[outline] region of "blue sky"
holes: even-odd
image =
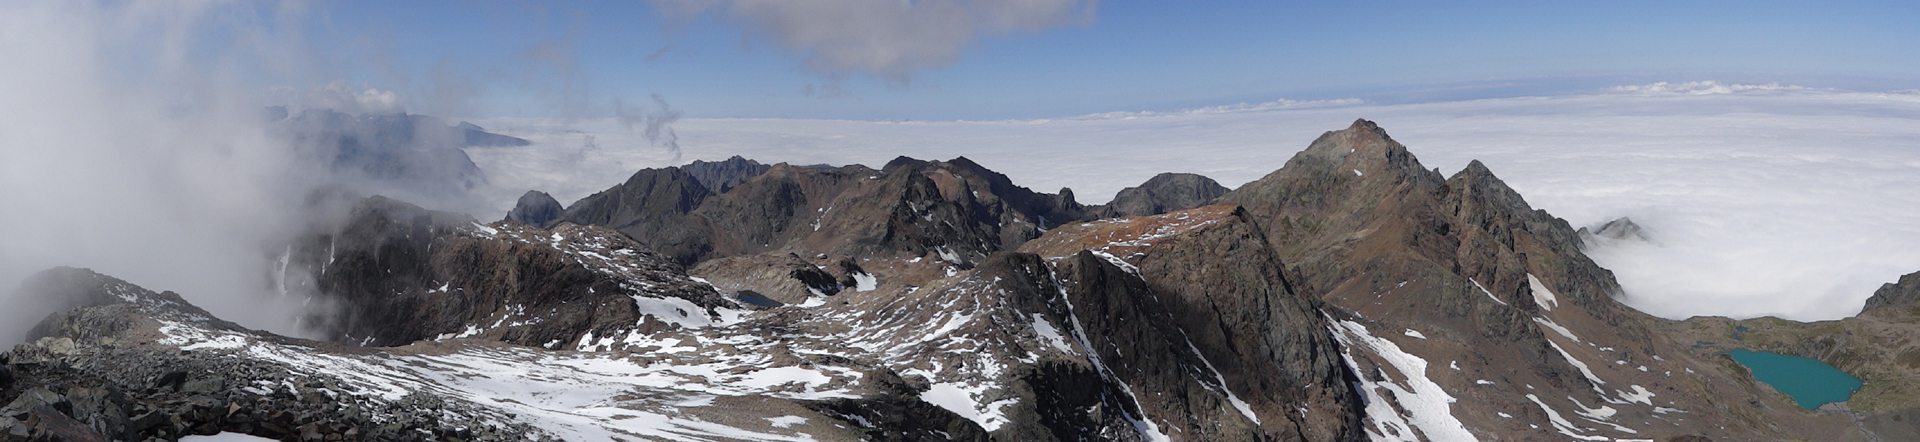
[[[662,13],[661,2],[341,2],[315,5],[309,31],[312,45],[348,68],[332,72],[354,85],[400,91],[413,111],[482,116],[588,116],[609,114],[614,99],[646,104],[657,93],[691,117],[794,117],[884,120],[1034,118],[1119,110],[1152,110],[1286,99],[1362,98],[1377,102],[1410,102],[1558,93],[1656,81],[1778,82],[1855,90],[1893,90],[1920,87],[1920,6],[1912,2],[1114,2],[1085,3],[1041,28],[978,32],[951,61],[910,69],[906,80],[860,68],[820,69],[805,61],[815,47],[785,45],[763,25],[725,8],[752,1],[684,1],[712,6],[696,16]],[[436,81],[451,78],[461,92],[458,106],[432,102]],[[880,4],[889,2],[852,0],[816,4]],[[1009,2],[951,0],[963,6]],[[842,25],[848,33],[862,32],[860,23]]]

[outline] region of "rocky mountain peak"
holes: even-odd
[[[686,222],[687,214],[714,195],[691,174],[677,167],[638,170],[626,181],[609,189],[581,199],[566,208],[558,218],[548,221],[548,225],[566,222],[606,226],[633,236],[657,251],[667,254],[683,264],[691,264],[712,251],[713,246],[698,224]]]
[[[1621,217],[1606,222],[1596,228],[1592,229],[1585,227],[1580,228],[1576,233],[1584,242],[1589,244],[1599,241],[1632,241],[1645,243],[1654,241],[1652,237],[1644,228],[1627,217]]]
[[[754,177],[767,172],[772,167],[740,156],[735,155],[725,160],[716,162],[695,161],[680,167],[691,175],[712,193],[717,194],[724,193]]]
[[[1231,191],[1208,177],[1189,173],[1160,173],[1139,186],[1126,188],[1117,193],[1114,200],[1105,205],[1088,208],[1086,218],[1095,219],[1122,216],[1137,216],[1152,215],[1200,207]]]
[[[881,169],[882,172],[890,172],[899,167],[910,165],[923,165],[928,162],[921,160],[902,155],[903,156],[898,156],[884,165]]]
[[[505,219],[533,226],[545,226],[549,221],[559,218],[564,211],[564,207],[550,195],[544,192],[530,190],[518,198],[515,207],[508,212]]]
[[[1392,181],[1407,179],[1423,180],[1430,183],[1439,181],[1439,176],[1425,169],[1406,147],[1395,140],[1383,129],[1372,121],[1360,119],[1344,130],[1326,132],[1293,158],[1282,170],[1291,169],[1298,173],[1350,174],[1362,180],[1386,179]]]
[[[1863,311],[1869,311],[1887,307],[1910,306],[1920,301],[1920,271],[1901,276],[1897,282],[1884,284],[1866,301]]]
[[[210,313],[190,303],[174,292],[154,292],[119,279],[82,268],[59,267],[35,273],[22,283],[19,297],[54,301],[66,307],[46,317],[27,334],[28,342],[48,337],[64,336],[84,340],[123,333],[136,325],[120,316],[127,312],[138,312],[143,315],[201,324],[208,327],[231,330],[245,330],[237,325],[216,318]],[[114,314],[100,314],[89,307],[115,306]]]

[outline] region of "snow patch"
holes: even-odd
[[[854,272],[849,275],[856,281],[855,290],[859,292],[868,292],[877,289],[877,277],[871,274],[862,272]]]
[[[267,438],[239,433],[233,433],[223,432],[217,434],[204,436],[196,435],[190,435],[181,437],[178,442],[273,442],[276,440]]]
[[[1592,436],[1584,435],[1579,433],[1580,428],[1575,426],[1556,411],[1542,401],[1535,394],[1527,394],[1526,397],[1535,403],[1548,415],[1551,425],[1560,433],[1576,440],[1589,441],[1610,441],[1611,438],[1600,436]]]
[[[157,330],[167,337],[155,341],[160,344],[177,347],[182,350],[227,350],[243,348],[249,346],[250,340],[243,335],[234,333],[206,330],[189,325],[165,320],[157,320],[162,324]]]
[[[770,418],[762,418],[768,421],[773,426],[779,428],[788,428],[794,425],[804,424],[809,420],[804,417],[788,415],[789,416],[785,416]]]
[[[1615,390],[1623,401],[1630,403],[1639,403],[1650,406],[1653,405],[1651,399],[1656,394],[1639,385],[1632,385],[1629,387],[1635,391],[1631,393],[1623,391]]]
[[[1187,343],[1190,349],[1203,363],[1214,376],[1220,392],[1224,393],[1235,408],[1256,425],[1260,425],[1261,421],[1251,409],[1250,405],[1238,397],[1232,391],[1225,381],[1223,376],[1197,348],[1188,338]]]
[[[1545,310],[1549,311],[1558,306],[1557,296],[1549,289],[1535,276],[1529,273],[1528,278],[1530,286],[1530,290],[1536,303]]]
[[[1604,385],[1605,381],[1601,379],[1590,370],[1587,365],[1577,359],[1554,342],[1548,339],[1548,343],[1557,351],[1572,365],[1578,369],[1593,385],[1594,389],[1604,395],[1605,391],[1600,388],[1600,385]]]
[[[1333,334],[1343,345],[1342,357],[1354,372],[1361,373],[1352,350],[1357,348],[1372,354],[1405,377],[1405,385],[1396,382],[1383,370],[1374,377],[1380,380],[1361,380],[1361,388],[1367,397],[1366,411],[1375,426],[1366,430],[1371,439],[1377,441],[1418,441],[1414,427],[1430,441],[1478,441],[1451,412],[1451,404],[1456,400],[1426,376],[1427,362],[1422,358],[1405,352],[1392,342],[1372,335],[1364,325],[1355,321],[1334,321]],[[1391,401],[1383,390],[1391,394]]]
[[[1550,320],[1539,317],[1533,318],[1534,322],[1549,328],[1557,332],[1561,335],[1577,343],[1581,340],[1568,329]]]
[[[935,250],[941,260],[954,264],[961,265],[965,263],[958,254],[949,250],[944,246],[936,247]]]
[[[1501,305],[1508,305],[1507,303],[1496,297],[1482,285],[1475,280],[1469,278],[1470,282],[1484,294],[1495,302]]]
[[[989,389],[987,385],[968,383],[949,382],[933,384],[928,391],[921,393],[920,398],[924,401],[946,409],[977,423],[988,432],[996,430],[1009,421],[1001,411],[1006,406],[1015,403],[1018,399],[1009,399],[982,404],[978,399]]]
[[[638,295],[631,295],[637,309],[640,314],[653,317],[664,322],[682,325],[684,327],[704,327],[715,323],[712,318],[703,314],[706,310],[686,300],[677,298],[657,298]]]
[[[1137,277],[1141,277],[1141,273],[1138,267],[1120,258],[1102,250],[1087,250],[1091,253],[1109,262],[1119,268]]]
[[[1031,315],[1033,328],[1042,340],[1054,348],[1066,354],[1075,354],[1070,346],[1065,339],[1053,325],[1042,314],[1036,313]]]

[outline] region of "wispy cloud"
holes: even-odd
[[[295,110],[304,109],[328,109],[351,114],[395,114],[407,111],[396,92],[367,86],[355,87],[349,85],[343,80],[336,80],[330,83],[299,88],[288,86],[276,86],[268,89],[268,100],[275,103],[282,103]]]
[[[932,0],[928,1],[858,0],[791,1],[779,0],[654,0],[653,4],[668,15],[686,20],[717,12],[728,20],[749,28],[751,35],[769,40],[785,49],[802,54],[807,67],[829,75],[870,74],[900,83],[907,83],[916,71],[951,64],[969,46],[980,38],[1043,30],[1052,27],[1092,20],[1096,4],[1090,0]]]
[[[1613,87],[1610,91],[1623,93],[1668,94],[1679,94],[1698,95],[1744,93],[1767,91],[1803,91],[1812,89],[1807,87],[1788,85],[1782,85],[1778,83],[1752,84],[1724,83],[1709,80],[1673,83],[1665,82],[1659,82],[1641,85],[1626,85]]]

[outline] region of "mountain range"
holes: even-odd
[[[358,200],[333,222],[315,224],[275,258],[275,288],[315,307],[300,321],[320,339],[286,337],[227,323],[170,292],[157,292],[79,267],[46,270],[21,286],[25,295],[64,299],[77,308],[50,315],[0,363],[0,440],[161,440],[227,432],[284,440],[1454,441],[1582,441],[1920,440],[1920,272],[1880,289],[1856,318],[1807,324],[1777,319],[1658,319],[1620,303],[1620,284],[1583,252],[1597,241],[1647,238],[1627,219],[1588,231],[1535,208],[1479,161],[1449,175],[1428,167],[1375,123],[1363,120],[1319,137],[1271,174],[1233,190],[1194,174],[1162,174],[1100,206],[1078,203],[1071,190],[1037,192],[963,157],[941,162],[900,157],[880,167],[771,164],[741,158],[638,171],[624,182],[564,206],[547,194],[530,190],[504,220],[489,222],[378,196]],[[1726,355],[1737,348],[1819,359],[1866,381],[1851,400],[1808,411]]]

